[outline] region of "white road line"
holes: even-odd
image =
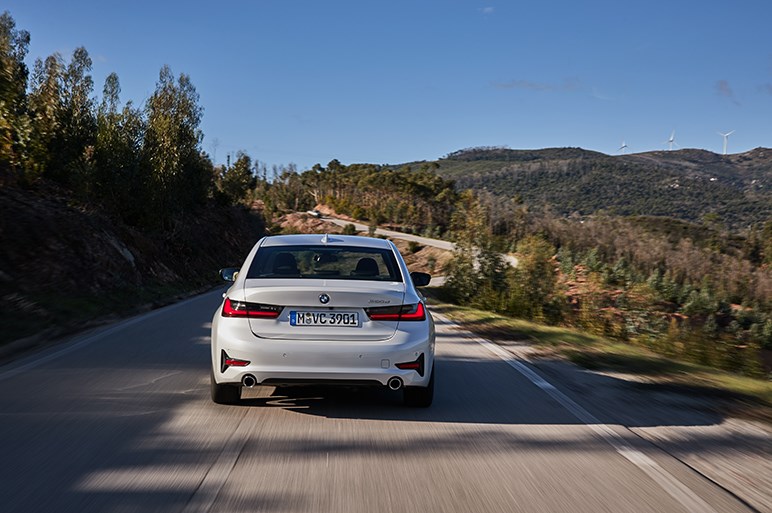
[[[66,355],[134,325],[183,306],[200,298],[204,293],[171,305],[119,322],[108,328],[100,330],[81,339],[76,339],[60,348],[52,348],[8,364],[0,368],[5,370],[0,370],[0,382],[62,357]]]
[[[589,427],[608,443],[623,457],[638,467],[691,513],[718,513],[711,506],[649,457],[632,447],[617,433],[559,390],[528,366],[501,347],[485,339],[474,337],[474,340],[497,356],[558,402],[577,418]],[[462,329],[462,327],[448,320],[449,325]]]

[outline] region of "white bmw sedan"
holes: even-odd
[[[240,400],[242,387],[324,384],[358,386],[381,386],[403,391],[405,404],[414,406],[430,407],[433,398],[435,333],[433,320],[416,288],[428,284],[430,277],[427,273],[409,272],[396,246],[387,240],[355,236],[325,235],[285,235],[264,237],[254,246],[240,269],[232,268],[220,270],[224,280],[233,282],[213,318],[211,338],[211,393],[213,402],[232,405]]]

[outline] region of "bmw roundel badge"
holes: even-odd
[[[321,294],[320,293],[319,300],[322,304],[326,304],[329,303],[330,299],[330,297],[326,294]]]

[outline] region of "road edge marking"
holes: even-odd
[[[648,456],[634,448],[622,437],[580,405],[564,394],[548,381],[509,352],[498,345],[488,340],[475,336],[470,339],[476,342],[498,357],[551,397],[614,448],[616,452],[639,468],[688,511],[692,513],[719,513],[693,491]],[[445,324],[466,331],[463,327],[444,316],[437,316],[443,318]]]

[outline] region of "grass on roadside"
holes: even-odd
[[[683,361],[678,361],[653,353],[645,348],[607,339],[570,328],[548,326],[491,312],[445,303],[435,299],[431,289],[425,289],[426,295],[430,297],[431,310],[447,317],[480,336],[493,341],[525,341],[549,354],[562,357],[588,369],[615,372],[636,376],[638,380],[651,385],[670,385],[684,390],[719,396],[731,400],[733,410],[758,418],[772,420],[772,381],[750,378]]]

